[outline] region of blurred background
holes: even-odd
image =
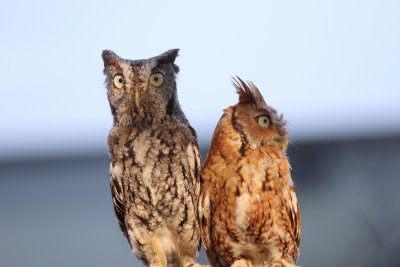
[[[400,266],[400,26],[400,1],[343,0],[327,1],[146,1],[6,1],[1,1],[0,18],[1,53],[0,76],[0,267],[42,266],[141,266],[119,230],[113,213],[108,181],[108,160],[106,140],[112,121],[103,81],[101,51],[110,48],[122,57],[131,59],[148,58],[172,48],[181,48],[177,62],[181,69],[178,79],[178,94],[182,108],[198,133],[202,156],[207,154],[213,130],[224,109],[238,101],[230,81],[233,74],[256,83],[268,103],[286,115],[291,142],[288,150],[301,211],[302,229],[299,264],[305,266]],[[202,251],[198,261],[206,263],[207,259]]]

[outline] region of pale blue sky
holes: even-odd
[[[182,107],[199,135],[200,143],[207,143],[224,108],[238,102],[230,81],[230,75],[237,75],[256,84],[269,104],[285,114],[291,139],[297,140],[379,134],[400,133],[400,1],[197,1],[22,1],[3,1],[0,11],[1,59],[0,72],[1,105],[0,158],[47,153],[82,152],[105,149],[106,137],[111,126],[111,117],[103,83],[101,51],[110,48],[123,57],[133,59],[151,57],[171,48],[181,48],[180,55],[176,62],[182,68],[178,78],[178,93]]]

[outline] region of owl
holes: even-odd
[[[203,243],[211,265],[216,267],[233,266],[295,266],[299,253],[299,247],[301,232],[301,224],[298,204],[290,172],[290,167],[285,152],[288,141],[283,116],[278,114],[276,110],[268,106],[256,86],[250,82],[246,83],[237,77],[233,82],[239,96],[239,103],[224,110],[213,135],[210,149],[203,167],[201,190],[199,205],[199,220],[201,228]]]
[[[201,160],[195,131],[189,123],[181,108],[177,97],[176,76],[180,68],[173,63],[178,54],[178,49],[174,49],[152,58],[141,60],[129,60],[121,58],[111,51],[106,50],[102,53],[108,98],[113,118],[113,125],[108,137],[108,148],[110,160],[110,184],[115,214],[121,230],[129,242],[135,255],[147,266],[172,266],[177,267],[196,266],[195,260],[198,254],[201,240],[198,218],[198,201],[200,190]]]

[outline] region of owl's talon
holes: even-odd
[[[230,266],[233,267],[252,267],[252,266],[251,262],[245,259],[241,259],[234,261],[234,263]]]
[[[299,266],[294,265],[296,264],[289,263],[284,259],[282,259],[281,262],[277,262],[273,263],[270,267],[301,267]]]

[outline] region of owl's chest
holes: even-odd
[[[139,167],[145,167],[145,166],[153,163],[158,160],[163,159],[165,155],[172,155],[180,152],[176,148],[177,144],[175,143],[173,134],[158,127],[149,127],[144,129],[133,129],[127,132],[120,130],[111,131],[108,140],[108,145],[110,157],[112,161],[122,161],[126,166]]]
[[[109,142],[109,147],[111,163],[119,166],[122,171],[121,179],[123,186],[128,193],[143,200],[158,203],[166,197],[172,198],[183,193],[185,183],[179,182],[186,174],[182,172],[187,169],[187,161],[184,156],[185,146],[185,142],[179,142],[175,139],[181,134],[178,130],[172,131],[155,128],[140,129],[140,131],[132,130],[129,134],[117,131],[118,135],[110,133]]]
[[[215,208],[215,212],[220,214],[221,218],[225,218],[226,222],[239,231],[244,231],[243,236],[252,236],[252,233],[260,233],[260,228],[264,223],[266,218],[272,219],[275,215],[280,215],[279,211],[282,202],[285,198],[289,189],[285,181],[287,180],[286,165],[270,159],[261,159],[255,165],[250,161],[244,160],[235,166],[234,171],[226,171],[215,176],[213,189],[210,195],[211,200],[215,203],[220,203]]]

